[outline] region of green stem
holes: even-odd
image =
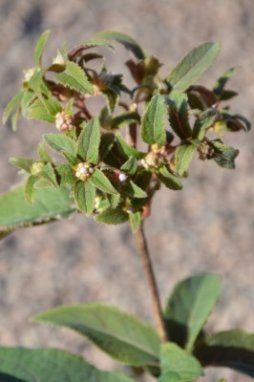
[[[162,307],[161,303],[157,284],[150,255],[146,238],[144,228],[143,221],[141,225],[135,234],[136,245],[141,258],[148,285],[150,291],[153,313],[154,319],[156,323],[157,329],[160,337],[163,342],[168,341],[169,337],[167,332],[166,325],[163,315]]]

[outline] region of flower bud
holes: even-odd
[[[128,178],[127,174],[126,174],[122,172],[120,172],[118,176],[119,181],[121,182],[125,182]]]
[[[83,181],[85,181],[94,171],[93,167],[89,164],[84,162],[82,162],[78,164],[75,170],[75,176],[79,179]]]
[[[55,117],[55,124],[58,131],[63,132],[69,131],[73,129],[74,127],[74,125],[72,123],[72,117],[65,111],[60,111],[62,112],[58,112]]]
[[[39,175],[39,174],[42,170],[44,166],[43,162],[37,161],[38,162],[34,162],[31,167],[31,175],[35,176]]]

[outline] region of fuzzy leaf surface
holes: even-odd
[[[161,364],[162,372],[161,376],[158,381],[161,382],[190,382],[194,381],[198,378],[203,374],[201,366],[197,359],[192,356],[182,349],[177,345],[171,342],[162,345],[161,350]]]
[[[77,64],[73,62],[69,61],[67,61],[65,70],[57,75],[57,78],[60,83],[78,92],[93,95],[93,87],[91,83],[89,81],[83,69]]]
[[[182,92],[189,88],[189,86],[196,82],[202,75],[202,74],[212,66],[219,52],[220,46],[218,43],[209,42],[201,45],[195,48],[188,53],[179,63],[172,71],[167,78],[167,80],[173,88],[175,90]]]
[[[36,320],[49,322],[56,325],[70,328],[87,337],[93,342],[102,350],[106,352],[112,357],[124,363],[135,366],[148,365],[153,365],[158,363],[159,353],[159,339],[157,333],[149,325],[135,317],[128,314],[114,307],[98,304],[87,304],[85,305],[78,305],[56,308],[43,313],[36,317]]]
[[[192,349],[196,339],[212,310],[218,298],[220,290],[220,284],[218,276],[208,273],[202,273],[195,276],[189,277],[178,283],[174,289],[172,294],[169,299],[166,308],[165,315],[168,325],[170,333],[174,333],[175,338],[171,339],[184,347],[188,350]]]
[[[0,195],[0,233],[10,232],[16,229],[46,223],[61,218],[67,217],[75,211],[69,196],[69,192],[64,188],[51,188],[37,189],[33,191],[34,203],[29,205],[25,199],[24,186],[21,185],[6,192]]]
[[[160,95],[154,95],[148,105],[145,111],[144,115],[142,119],[142,137],[145,142],[149,144],[153,144],[164,145],[166,142],[166,130],[165,125],[167,113],[167,110],[164,96]]]
[[[79,137],[78,142],[78,153],[81,157],[83,159],[93,164],[97,164],[99,157],[100,136],[100,127],[99,120],[98,118],[94,118],[87,123],[88,124],[83,124],[83,129]]]
[[[35,47],[34,54],[35,65],[40,66],[41,64],[42,55],[46,44],[50,34],[50,32],[51,31],[47,30],[40,36]]]
[[[0,347],[0,377],[2,382],[36,382],[34,381],[41,382],[82,382],[86,381],[95,382],[133,382],[132,380],[119,373],[104,372],[97,369],[80,357],[57,349],[30,349],[22,348]],[[1,379],[2,374],[9,375],[11,379]]]

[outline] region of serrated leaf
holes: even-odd
[[[79,65],[71,61],[67,61],[66,66],[64,71],[56,75],[58,81],[62,84],[72,89],[82,93],[93,95],[94,91],[93,90],[93,86],[89,81],[85,72]]]
[[[101,191],[110,194],[118,194],[117,190],[115,189],[109,180],[100,169],[96,169],[93,174],[89,177],[89,179],[94,186]]]
[[[41,141],[38,146],[37,151],[41,161],[44,162],[52,162],[52,160],[48,153],[47,152],[46,148],[45,147],[45,142],[43,141]]]
[[[54,382],[58,381],[79,382],[89,381],[104,382],[135,382],[127,377],[119,373],[104,372],[99,370],[80,357],[64,351],[56,349],[34,349],[2,347],[0,349],[0,378],[3,374],[8,374],[8,379],[1,379],[2,382],[32,382],[36,381],[43,382]]]
[[[115,208],[109,208],[97,215],[96,220],[99,222],[107,224],[111,224],[115,225],[120,224],[127,222],[129,217],[128,213],[123,210],[122,207],[119,206]]]
[[[235,167],[235,159],[239,153],[239,150],[233,148],[224,144],[219,140],[215,140],[210,142],[210,146],[214,149],[214,153],[211,157],[218,165],[224,168],[230,169],[234,169]]]
[[[183,140],[192,137],[192,131],[190,126],[188,112],[187,95],[185,94],[174,91],[168,99],[169,114],[169,118],[170,124],[172,128],[179,137]]]
[[[172,338],[171,339],[190,351],[192,349],[195,342],[214,306],[218,298],[220,290],[220,284],[218,276],[208,273],[202,273],[188,278],[187,278],[177,284],[174,289],[167,303],[165,315]]]
[[[165,102],[165,97],[161,95],[154,95],[148,105],[143,116],[142,121],[142,137],[145,142],[149,144],[155,144],[162,145],[166,144],[166,132],[165,121],[166,123],[167,110]]]
[[[78,139],[78,145],[77,152],[80,157],[86,161],[87,161],[93,164],[97,164],[99,159],[99,155],[100,137],[101,136],[100,131],[100,127],[99,120],[98,118],[94,118],[87,123],[88,124],[83,124],[83,129]]]
[[[112,41],[110,40],[116,41],[121,44],[127,49],[131,51],[135,56],[138,59],[144,59],[146,55],[145,54],[143,50],[133,38],[123,33],[111,31],[106,31],[102,32],[96,33],[90,41],[90,42],[95,41],[96,43],[96,39],[98,41],[102,40],[107,41]]]
[[[204,366],[209,366],[228,367],[240,372],[248,375],[253,378],[254,376],[254,334],[245,332],[240,330],[229,330],[227,331],[220,332],[204,337],[201,342],[197,344],[195,351],[196,356]]]
[[[179,178],[170,171],[169,170],[166,166],[162,166],[157,174],[158,177],[163,184],[168,188],[172,190],[181,190],[182,188],[182,184]]]
[[[134,233],[138,230],[140,226],[142,221],[142,217],[141,212],[137,211],[129,214],[129,219],[132,231]]]
[[[45,99],[39,98],[41,99],[36,99],[30,106],[27,110],[26,113],[25,117],[28,119],[33,119],[47,122],[51,123],[55,123],[55,116],[60,110],[61,112],[61,106],[56,100],[52,99]]]
[[[202,75],[204,72],[210,68],[214,62],[219,52],[220,45],[217,43],[209,42],[203,44],[192,50],[186,55],[172,71],[167,78],[167,80],[173,89],[178,91],[183,92],[191,85],[195,83]]]
[[[74,190],[73,188],[74,193],[74,197],[76,202],[79,209],[86,214],[91,215],[94,209],[94,208],[96,193],[95,187],[92,183],[92,182],[88,180],[85,182],[77,182],[74,186]]]
[[[35,45],[34,56],[35,64],[39,66],[41,66],[41,61],[43,52],[49,36],[50,35],[50,31],[48,30],[41,35],[37,42],[36,47]]]
[[[203,373],[202,368],[200,364],[197,359],[192,356],[175,344],[171,342],[161,345],[161,368],[162,370],[161,375],[158,381],[161,382],[189,382],[196,381]]]
[[[42,224],[62,218],[66,217],[75,212],[75,210],[70,199],[69,192],[66,188],[47,188],[34,190],[34,203],[31,205],[26,202],[24,192],[24,184],[0,195],[0,233],[9,232],[19,228]]]
[[[192,143],[193,144],[185,143],[180,145],[179,145],[176,150],[175,156],[176,168],[176,172],[181,176],[183,176],[188,170],[191,161],[197,149],[197,148],[196,144]]]
[[[75,156],[76,154],[76,142],[71,138],[65,135],[61,134],[47,134],[43,136],[43,137],[47,143],[50,147],[58,152],[62,153],[66,153]]]
[[[2,117],[2,123],[5,124],[9,118],[12,113],[18,108],[21,102],[24,92],[25,91],[21,90],[13,97],[11,99],[8,103],[4,109]]]
[[[159,350],[159,339],[157,333],[149,325],[135,317],[128,314],[114,307],[98,304],[82,304],[72,306],[62,307],[50,310],[35,317],[36,320],[49,322],[55,325],[67,327],[76,331],[80,334],[87,337],[104,351],[114,358],[124,363],[135,366],[148,365],[154,365],[158,364]]]

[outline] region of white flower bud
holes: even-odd
[[[122,172],[120,172],[118,176],[120,182],[125,182],[128,178],[127,174],[126,174]]]
[[[75,176],[79,179],[83,181],[84,181],[93,173],[94,169],[87,163],[84,163],[82,162],[78,164],[75,171]]]
[[[65,132],[73,129],[74,127],[72,124],[72,117],[65,111],[60,111],[62,112],[58,112],[55,117],[55,123],[57,130],[61,132]]]

